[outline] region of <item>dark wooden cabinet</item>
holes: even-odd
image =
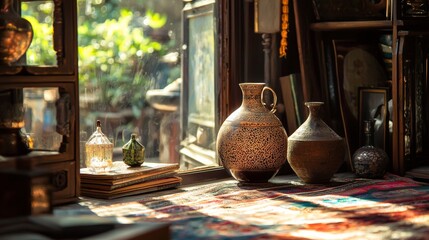
[[[26,144],[30,151],[6,151],[4,146],[0,146],[4,154],[0,154],[0,169],[24,167],[26,170],[34,168],[43,168],[49,170],[53,194],[53,204],[60,204],[77,200],[79,192],[79,144],[78,133],[79,125],[78,116],[79,110],[77,48],[77,9],[75,0],[55,0],[42,2],[29,0],[16,0],[13,7],[23,16],[27,14],[36,19],[39,10],[38,5],[43,5],[44,12],[39,14],[48,14],[51,21],[40,23],[40,25],[49,25],[45,29],[51,29],[52,35],[46,36],[41,32],[41,26],[33,26],[34,35],[32,45],[25,55],[16,63],[0,65],[0,83],[1,101],[17,96],[11,103],[0,103],[0,108],[3,115],[0,120],[8,121],[8,113],[12,116],[18,115],[23,125],[20,129],[20,136]],[[13,142],[6,129],[0,127],[1,137],[4,142]],[[44,52],[52,52],[48,60],[38,59],[38,49]],[[36,56],[36,61],[29,58]],[[49,44],[43,46],[44,41]],[[29,51],[33,51],[31,57]],[[16,145],[10,144],[12,148]]]
[[[366,111],[372,114],[370,118],[379,118],[366,108],[370,98],[376,99],[377,93],[383,93],[387,100],[383,101],[384,121],[381,135],[386,144],[385,149],[391,159],[389,171],[402,175],[415,169],[429,165],[428,152],[429,136],[428,132],[429,110],[428,101],[429,87],[428,83],[429,31],[426,26],[429,22],[427,3],[423,3],[421,11],[410,13],[411,1],[402,0],[380,1],[384,6],[379,5],[373,15],[363,14],[374,8],[367,6],[368,10],[356,8],[349,4],[341,4],[349,1],[332,1],[337,3],[330,12],[322,12],[321,1],[309,0],[293,0],[293,6],[297,35],[300,70],[305,93],[305,101],[318,100],[326,102],[326,122],[341,135],[347,139],[350,159],[354,151],[361,145],[360,136],[360,126]],[[339,13],[353,11],[360,13],[347,17]],[[362,93],[369,93],[368,98]],[[371,1],[361,1],[367,4]]]

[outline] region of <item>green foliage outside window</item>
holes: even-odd
[[[33,39],[31,45],[27,51],[26,56],[27,64],[32,65],[56,65],[56,54],[53,48],[53,38],[51,37],[53,34],[53,3],[51,2],[37,3],[39,2],[26,2],[22,4],[21,9],[25,19],[26,19],[31,23],[33,31]]]
[[[144,69],[144,60],[150,55],[162,55],[166,49],[162,44],[144,36],[143,28],[132,28],[133,12],[122,8],[118,19],[107,19],[102,23],[94,24],[90,22],[84,22],[79,27],[79,48],[78,48],[80,72],[80,81],[90,88],[94,86],[97,93],[101,94],[102,103],[110,103],[111,110],[124,107],[141,107],[141,104],[144,99],[145,92],[151,88],[147,74],[147,70]]]
[[[140,110],[143,105],[146,91],[157,86],[157,78],[160,64],[160,59],[174,47],[174,40],[164,39],[160,41],[150,36],[151,32],[163,28],[167,21],[167,16],[147,10],[144,15],[127,8],[119,6],[121,0],[99,1],[78,0],[78,53],[80,92],[81,96],[88,94],[93,96],[92,106],[95,110],[110,112],[132,107],[135,116],[140,116]],[[32,64],[42,63],[48,65],[55,64],[55,55],[52,42],[53,4],[50,0],[38,5],[36,9],[28,3],[22,3],[22,12],[24,17],[30,21],[35,32],[39,37],[34,39],[32,46],[27,53],[27,61]],[[167,84],[179,77],[180,72],[177,66],[162,69]]]

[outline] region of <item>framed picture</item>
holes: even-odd
[[[365,144],[364,121],[371,120],[375,120],[374,129],[374,145],[386,151],[388,147],[389,119],[388,109],[389,109],[389,88],[359,88],[359,114],[358,112],[359,120],[359,142],[361,147]]]
[[[402,16],[406,18],[411,18],[418,17],[416,18],[428,17],[429,8],[428,3],[427,1],[415,0],[402,0],[401,3]]]
[[[335,77],[331,84],[328,88],[333,88],[337,89],[339,106],[344,133],[347,142],[349,153],[349,160],[351,156],[360,146],[359,139],[359,128],[354,126],[359,126],[358,112],[359,104],[358,94],[361,87],[383,87],[387,85],[388,81],[386,70],[383,65],[381,52],[376,42],[365,41],[364,39],[332,39],[333,51],[333,56]]]
[[[215,5],[215,0],[200,0],[186,3],[183,10],[183,32],[182,77],[181,108],[181,137],[183,148],[179,151],[185,162],[192,164],[199,164],[198,159],[205,159],[205,162],[215,162],[214,149],[216,138],[216,130],[218,123],[217,114],[219,110],[217,103],[217,99],[216,90],[218,86],[218,70],[216,30]]]

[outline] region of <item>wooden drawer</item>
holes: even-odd
[[[68,161],[64,162],[59,162],[40,165],[49,170],[52,174],[52,183],[54,188],[53,191],[53,204],[55,205],[72,202],[78,200],[78,174],[76,169],[76,165],[74,161]]]

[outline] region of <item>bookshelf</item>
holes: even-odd
[[[345,59],[338,59],[347,55],[338,54],[338,48],[345,47],[334,43],[344,40],[352,39],[355,43],[351,47],[371,46],[373,50],[364,49],[371,53],[380,63],[384,67],[383,61],[388,62],[384,57],[386,53],[377,48],[382,37],[387,35],[391,37],[391,69],[386,70],[386,78],[381,87],[387,87],[391,98],[391,107],[388,112],[389,130],[387,137],[388,145],[386,149],[391,159],[389,171],[401,175],[409,174],[418,167],[420,178],[425,171],[429,179],[429,172],[427,167],[429,163],[427,145],[429,141],[429,132],[426,127],[429,120],[428,112],[429,106],[425,102],[429,93],[428,82],[428,66],[429,52],[427,23],[429,23],[429,16],[427,12],[418,16],[410,15],[405,1],[388,1],[386,13],[392,13],[382,19],[378,18],[334,19],[323,21],[315,18],[313,0],[294,0],[293,5],[296,27],[301,76],[303,80],[305,100],[319,100],[325,102],[327,110],[326,119],[328,124],[341,135],[346,136],[349,142],[357,137],[356,132],[348,132],[346,127],[354,124],[345,115],[344,106],[350,102],[341,97],[344,86],[349,79],[341,79],[344,70],[343,66],[337,64]],[[350,156],[358,146],[349,146]],[[362,87],[363,82],[356,82],[357,87]]]

